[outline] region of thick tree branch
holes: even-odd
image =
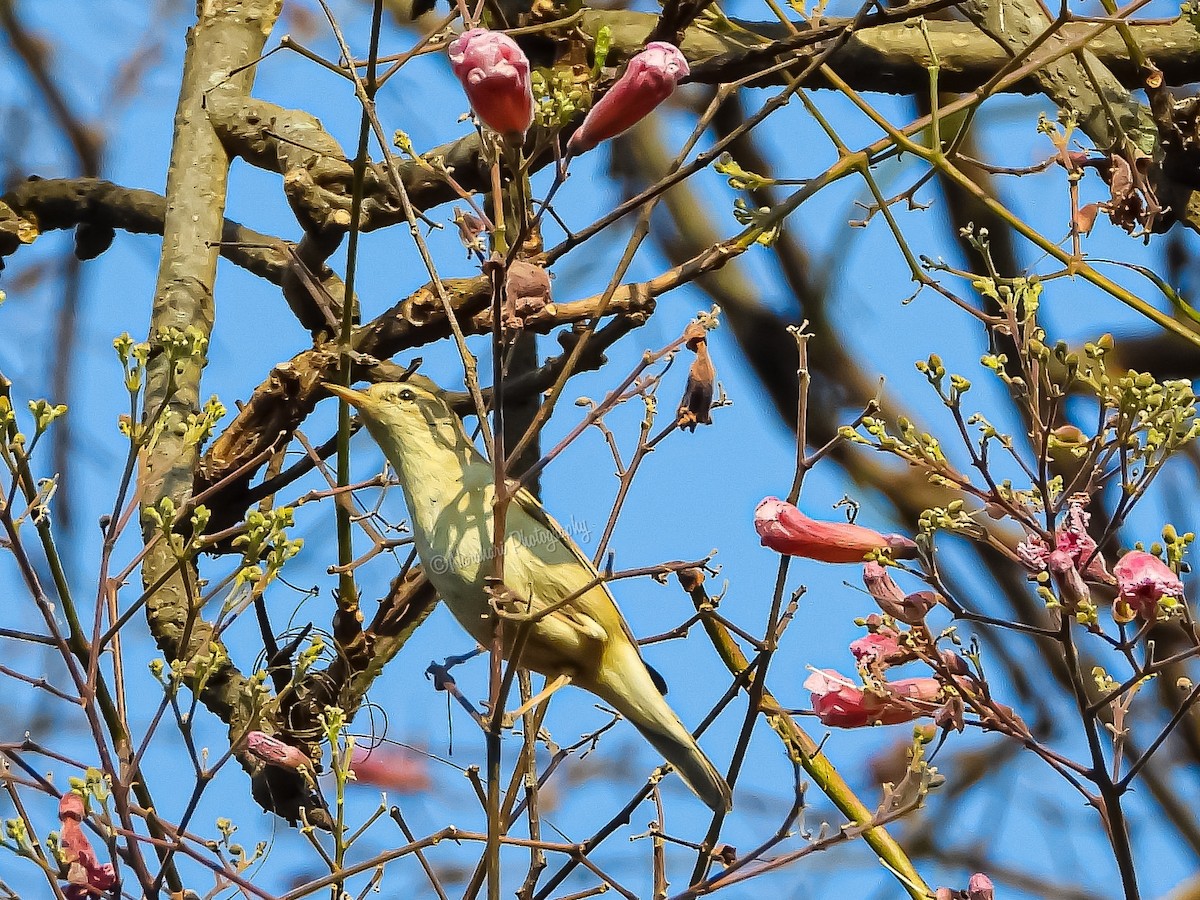
[[[907,21],[861,28],[830,56],[826,64],[857,91],[904,94],[927,91],[931,46],[940,63],[939,85],[948,92],[965,93],[984,85],[1010,58],[1009,53],[968,21],[926,21],[929,42]],[[783,84],[806,66],[822,44],[848,26],[848,19],[831,18],[818,30],[801,30],[800,38],[784,41],[789,33],[776,23],[735,22],[726,32],[693,25],[685,34],[683,49],[692,62],[692,82],[718,83],[748,76],[786,58],[783,54],[803,41],[794,66],[763,77],[761,84]],[[1131,25],[1131,30],[1145,53],[1162,69],[1169,85],[1185,85],[1200,80],[1200,46],[1196,29],[1183,18],[1169,24]],[[612,10],[589,10],[580,27],[593,38],[605,24],[613,31],[613,58],[618,59],[636,50],[651,32],[658,18],[654,14]],[[1128,90],[1142,89],[1143,79],[1116,30],[1107,30],[1089,45],[1089,52]],[[1060,29],[1063,41],[1075,40],[1094,24],[1068,23]],[[1037,80],[1029,77],[1008,88],[1008,92],[1031,94],[1042,92]],[[811,87],[828,87],[817,77]]]
[[[189,33],[168,176],[163,245],[149,331],[152,348],[144,400],[144,416],[159,418],[164,426],[156,442],[142,454],[138,485],[144,510],[170,499],[178,509],[190,496],[199,453],[197,442],[187,440],[186,418],[197,411],[204,359],[203,348],[211,331],[218,245],[223,233],[229,159],[202,111],[207,97],[248,95],[254,78],[251,63],[257,59],[281,9],[282,0],[231,0],[222,4],[200,3],[197,23]],[[230,659],[214,628],[200,616],[200,589],[194,563],[177,559],[167,541],[153,541],[142,564],[142,579],[148,593],[146,608],[151,632],[169,663],[181,662],[184,679],[206,705],[228,724],[232,741],[240,741],[248,729],[259,726],[264,711],[254,706],[255,689]],[[323,810],[310,804],[301,778],[295,777],[289,791],[276,790],[272,798],[273,808],[293,819],[302,807],[309,806],[310,821],[320,822]],[[169,349],[188,328],[194,353]]]
[[[828,65],[858,91],[905,94],[927,91],[930,45],[939,58],[939,85],[946,91],[963,92],[979,88],[1010,60],[1009,52],[968,22],[928,21],[929,44],[909,23],[894,23],[861,29],[831,55]],[[208,113],[229,149],[253,164],[281,174],[293,173],[288,196],[307,198],[308,209],[327,208],[330,224],[340,223],[335,211],[348,209],[349,164],[337,142],[310,115],[251,98],[232,100],[210,97]],[[0,198],[0,256],[8,255],[46,231],[89,224],[140,233],[161,234],[165,200],[152,192],[126,188],[93,179],[29,181]],[[745,23],[720,32],[695,24],[687,30],[683,46],[693,63],[693,81],[714,83],[748,75],[777,60],[783,32],[777,24]],[[1200,81],[1200,42],[1195,28],[1184,19],[1165,25],[1130,25],[1139,46],[1162,70],[1169,85]],[[222,230],[222,256],[275,283],[281,283],[287,262],[281,241],[228,221]],[[658,21],[654,14],[622,11],[588,11],[581,22],[582,29],[592,37],[605,24],[613,30],[612,60],[618,62],[638,48]],[[488,189],[489,173],[480,161],[478,136],[471,135],[430,150],[426,159],[441,158],[467,189]],[[424,210],[455,199],[455,193],[432,168],[410,160],[398,165],[414,208]],[[1089,44],[1089,52],[1125,89],[1141,89],[1144,81],[1115,30],[1106,31]],[[375,229],[401,221],[399,209],[387,193],[386,178],[377,171],[368,183],[380,192],[366,203],[364,228]],[[834,19],[811,39],[814,48],[840,31],[848,22]],[[1076,40],[1091,24],[1068,23],[1059,30],[1064,41]],[[1036,79],[1029,77],[1008,88],[1013,92],[1036,93],[1042,89]],[[762,84],[782,83],[795,72],[788,68],[764,77]],[[809,58],[801,52],[793,69],[803,69]]]
[[[91,177],[47,179],[34,177],[18,185],[0,198],[0,257],[13,254],[21,245],[31,243],[44,233],[87,225],[124,231],[129,233],[162,235],[167,206],[166,198],[152,191],[125,187],[106,180]],[[221,255],[243,268],[275,284],[281,284],[288,261],[287,241],[258,232],[229,220],[223,220],[220,230]]]

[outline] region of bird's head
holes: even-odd
[[[414,375],[404,382],[378,382],[361,391],[330,383],[324,385],[330,393],[345,400],[355,408],[369,431],[394,465],[402,464],[404,459],[412,454],[427,455],[439,449],[462,449],[464,443],[469,444],[460,420],[447,404],[444,393],[434,382],[422,376]]]

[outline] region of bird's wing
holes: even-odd
[[[535,609],[544,608],[581,592],[578,596],[550,616],[560,616],[577,628],[600,629],[604,637],[623,636],[636,649],[637,641],[594,565],[562,527],[526,489],[516,493],[508,514],[505,572],[511,587],[524,597],[530,597],[519,582],[523,575],[521,559],[527,552],[543,563],[541,589],[530,600]],[[647,666],[659,690],[666,694],[666,685],[656,671]],[[517,549],[512,555],[514,566],[509,565],[510,547]],[[539,531],[546,533],[547,539],[540,538]]]

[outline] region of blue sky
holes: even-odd
[[[618,569],[719,551],[724,613],[751,631],[761,631],[770,603],[778,557],[758,545],[752,511],[763,495],[786,493],[792,476],[794,443],[740,359],[728,330],[717,330],[710,342],[718,376],[734,404],[718,412],[715,426],[671,437],[647,461],[613,540]],[[999,393],[977,364],[985,345],[980,328],[930,292],[905,305],[913,285],[882,220],[860,230],[845,227],[865,186],[850,179],[822,193],[788,224],[833,274],[836,317],[857,356],[927,421],[948,424],[911,363],[935,351],[976,382],[975,403],[994,412]],[[69,399],[80,447],[75,475],[78,516],[68,555],[85,597],[93,588],[100,532],[92,524],[110,501],[124,451],[114,423],[126,402],[110,341],[121,331],[144,337],[157,264],[158,238],[120,234],[109,253],[87,265],[74,393]],[[132,103],[117,103],[101,89],[143,29],[141,4],[23,4],[30,23],[53,33],[66,49],[58,61],[77,107],[110,135],[104,176],[133,187],[163,190],[187,8],[167,12],[166,40]],[[1010,766],[989,792],[958,808],[964,847],[977,843],[1002,860],[1109,895],[1114,884],[1111,860],[1092,814],[1033,760]],[[229,406],[246,397],[269,367],[305,347],[306,337],[274,288],[222,261],[217,290],[217,320],[202,394],[216,393]],[[852,669],[847,643],[862,632],[851,621],[874,610],[854,568],[799,562],[792,569],[788,587],[807,586],[798,614],[771,669],[771,686],[785,705],[807,706],[806,666]],[[387,715],[388,737],[446,754],[450,740],[444,701],[422,675],[428,661],[468,650],[472,643],[445,612],[438,609],[376,685],[371,698]],[[422,150],[467,132],[465,100],[440,57],[417,59],[381,96],[378,110],[386,128],[403,128]],[[651,752],[626,725],[604,740],[593,764],[626,777],[564,783],[549,821],[575,841],[616,811],[655,762]],[[58,302],[52,280],[26,287],[6,276],[7,303],[0,309],[0,367],[22,399],[46,392],[46,327]],[[258,883],[275,890],[319,866],[300,836],[258,813],[241,772],[230,768],[209,791],[195,821],[201,831],[222,815],[238,821],[244,841],[274,840]],[[607,450],[594,430],[562,456],[543,479],[545,504],[557,518],[590,525],[592,544],[602,530],[617,484]],[[358,111],[347,83],[293,55],[280,52],[261,65],[255,95],[312,111],[349,149],[357,132]],[[790,804],[791,772],[772,733],[760,724],[725,839],[744,849],[772,831]],[[894,882],[856,845],[831,852],[727,895],[756,896],[766,885],[791,897],[897,896]],[[363,237],[359,289],[364,321],[427,280],[403,228]],[[667,344],[708,301],[690,286],[663,298],[651,323],[612,349],[606,371],[573,379],[566,397],[600,396],[635,365],[643,351]],[[686,722],[696,723],[728,685],[712,652],[700,639],[652,646],[646,656],[672,683],[671,702]],[[1047,319],[1059,336],[1078,341],[1102,329],[1143,334],[1151,327],[1081,282],[1061,280],[1046,290]],[[295,529],[307,546],[285,574],[291,584],[321,588],[293,620],[329,622],[333,507],[323,504],[302,509]],[[764,142],[781,175],[803,177],[819,173],[836,157],[829,143],[796,103],[773,118]],[[1051,153],[1034,126],[1048,100],[997,100],[981,132],[998,162],[1023,166]],[[235,164],[227,216],[263,232],[298,237],[275,176]],[[481,828],[482,819],[461,773],[433,763],[436,793],[402,801],[411,827],[420,834],[450,823]],[[577,161],[555,205],[571,225],[588,223],[619,199],[603,148]],[[555,298],[571,300],[601,291],[624,247],[627,224],[555,267]],[[689,604],[676,585],[622,582],[615,595],[637,634],[661,633],[687,616]],[[1149,810],[1133,797],[1132,816],[1148,895],[1161,893],[1193,869],[1192,860],[1156,837]],[[1052,236],[1065,233],[1068,213],[1061,171],[1005,185],[1029,221]],[[907,725],[864,732],[833,732],[824,746],[853,784],[873,798],[865,763],[878,750],[907,739]],[[162,812],[170,818],[188,799],[171,791],[171,775],[185,762],[177,736],[165,729],[147,759]],[[557,702],[548,724],[560,744],[605,721],[585,694],[568,691]],[[897,212],[917,252],[954,258],[938,201],[928,212]],[[596,858],[639,892],[647,891],[648,846],[616,837]],[[16,168],[49,177],[68,174],[59,140],[40,123],[32,129]],[[838,516],[831,506],[851,489],[832,466],[819,466],[806,481],[802,507],[816,518]],[[13,691],[0,739],[50,732],[42,698]],[[1155,265],[1160,258],[1102,221],[1088,242],[1088,252]],[[707,822],[702,807],[677,784],[668,786],[671,833],[698,840]],[[852,148],[877,138],[874,127],[828,93],[815,96]],[[133,691],[156,692],[144,665],[156,655],[139,619],[125,645]],[[697,177],[719,232],[733,235],[732,191],[711,171]],[[770,281],[775,264],[758,248],[741,261],[775,309],[793,311],[795,302]],[[443,276],[464,276],[474,271],[450,228],[429,238]],[[701,742],[721,767],[727,761],[743,714],[737,703]],[[29,104],[28,82],[6,53],[0,72],[0,109]],[[452,714],[456,764],[482,762],[482,739],[462,714]],[[449,386],[462,376],[453,347],[422,348],[423,370]],[[57,260],[71,236],[54,233],[18,255],[10,272]],[[360,573],[365,598],[380,597],[396,568],[383,556]],[[249,668],[258,649],[249,617],[229,633],[237,661]],[[899,161],[877,172],[885,192],[896,193],[920,173],[912,161]],[[650,278],[670,265],[648,242],[626,280]],[[367,16],[342,2],[343,24],[353,45],[365,50]],[[486,666],[481,658],[457,673],[468,697],[486,693]],[[629,407],[609,419],[624,447],[630,448],[642,410]],[[378,451],[363,434],[356,439],[356,475],[366,478],[379,467]],[[286,621],[301,596],[278,584],[269,597],[276,624]],[[921,865],[931,884],[965,885],[969,869]],[[856,492],[862,523],[890,531],[876,498]],[[363,857],[401,841],[386,821],[358,848]],[[215,754],[223,751],[223,732],[203,710],[195,729]],[[580,412],[567,402],[547,429],[547,445],[572,428]],[[423,885],[416,864],[402,864],[384,882],[396,889]],[[661,395],[664,413],[681,393],[687,365],[675,366]],[[332,431],[333,406],[326,402],[305,428],[321,441]],[[814,830],[831,812],[814,789],[805,825]],[[379,797],[359,787],[352,798],[353,815],[368,815]],[[33,875],[6,859],[0,871],[19,890]],[[894,119],[910,116],[907,100],[872,97]],[[38,669],[35,651],[8,647],[18,668]],[[689,852],[674,847],[676,887],[687,877]],[[383,48],[402,49],[411,38],[388,25]],[[323,29],[305,43],[336,56],[333,41]],[[473,864],[473,853],[445,848],[439,859]],[[0,581],[19,597],[8,560],[0,560]],[[951,742],[949,750],[1000,740],[969,735]],[[32,612],[14,603],[11,618],[33,627]],[[384,510],[403,518],[399,492],[390,494]],[[630,833],[639,833],[652,813],[647,806],[636,815]],[[1154,539],[1162,514],[1150,511],[1146,539]],[[64,738],[83,753],[85,734],[69,732]],[[1041,272],[1048,267],[1025,247],[1023,258]],[[126,560],[136,551],[132,533],[120,550]],[[1031,895],[1007,887],[1005,899]],[[732,12],[758,15],[746,2]]]

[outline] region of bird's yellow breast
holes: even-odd
[[[613,627],[620,638],[624,638],[616,609],[603,586],[595,583],[596,573],[555,533],[514,503],[507,508],[502,579],[510,594],[504,610],[514,617],[533,615],[577,593],[578,598],[529,624],[521,663],[546,675],[572,674],[584,663],[597,661]],[[417,550],[429,579],[463,627],[482,645],[491,643],[490,615],[492,610],[486,585],[496,566],[493,544],[493,484],[463,485],[461,490],[422,511],[412,510]],[[506,622],[507,643],[511,644],[521,620],[513,617]]]

